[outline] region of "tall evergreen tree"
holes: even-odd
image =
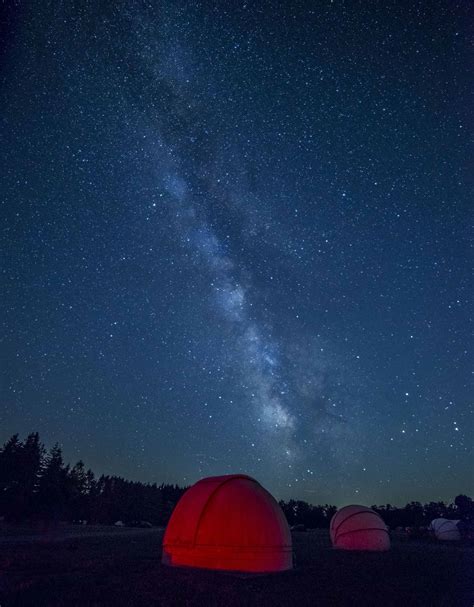
[[[87,520],[88,516],[88,479],[84,464],[80,459],[70,471],[68,477],[68,492],[69,502],[68,515],[74,520]]]
[[[69,468],[64,466],[61,448],[56,444],[50,451],[46,459],[44,469],[40,479],[38,493],[38,502],[39,512],[42,517],[46,519],[58,521],[65,515],[69,489],[68,476],[69,472]]]
[[[21,463],[19,471],[19,480],[21,487],[23,510],[23,516],[29,516],[33,513],[35,506],[35,502],[38,492],[45,452],[44,446],[40,442],[38,433],[31,433],[24,442],[21,454]]]
[[[3,446],[0,450],[0,515],[4,516],[8,519],[15,518],[16,509],[20,488],[20,484],[18,474],[20,468],[21,454],[23,447],[23,443],[18,439],[18,434],[14,434]]]

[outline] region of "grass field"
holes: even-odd
[[[377,554],[344,552],[331,549],[326,531],[301,532],[293,534],[295,561],[295,570],[281,574],[250,576],[164,567],[160,562],[163,530],[65,527],[59,532],[36,535],[26,529],[10,530],[0,536],[0,607],[19,606],[158,606],[221,606],[225,607],[272,606],[424,607],[474,607],[474,546],[444,545],[428,541],[418,542],[394,538],[391,552]]]

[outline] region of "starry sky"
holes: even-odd
[[[0,137],[2,224],[2,359],[0,440],[37,430],[47,445],[60,441],[66,461],[84,460],[96,473],[117,474],[135,480],[189,484],[204,476],[242,471],[255,477],[279,498],[299,498],[314,503],[405,503],[411,500],[451,500],[459,493],[473,493],[473,412],[470,376],[470,274],[469,229],[472,188],[467,162],[472,151],[470,2],[322,0],[308,2],[54,1],[14,2],[1,9]]]

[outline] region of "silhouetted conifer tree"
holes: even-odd
[[[0,451],[0,513],[8,519],[13,519],[17,503],[19,490],[20,490],[19,477],[21,451],[23,446],[16,433],[5,443]]]
[[[66,508],[68,500],[69,486],[68,480],[69,472],[69,467],[64,465],[61,449],[57,443],[50,451],[46,459],[43,472],[39,481],[38,494],[38,510],[41,517],[45,519],[59,521],[66,513]]]
[[[474,503],[472,499],[464,494],[461,494],[455,497],[454,503],[457,509],[458,514],[460,519],[467,521],[472,521],[474,518]]]
[[[69,471],[68,484],[68,494],[69,500],[68,509],[69,517],[75,520],[88,520],[89,506],[88,501],[89,493],[87,473],[84,464],[81,460]]]

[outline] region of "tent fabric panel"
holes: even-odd
[[[196,544],[203,545],[219,545],[223,544],[233,546],[291,546],[291,537],[287,523],[281,509],[272,496],[255,481],[247,479],[236,479],[215,492],[207,504],[197,529]]]
[[[386,526],[382,519],[374,512],[368,512],[366,511],[357,513],[348,517],[339,524],[335,530],[334,534],[334,538],[337,543],[339,536],[348,533],[358,531],[362,529],[367,529],[378,530],[386,532]]]
[[[200,546],[193,548],[166,549],[164,553],[163,562],[169,565],[181,567],[187,567],[219,570],[249,572],[269,572],[284,571],[293,568],[293,559],[291,546],[283,549],[266,550],[250,547],[238,549],[234,546],[228,547],[206,546]]]
[[[357,531],[352,531],[346,534],[340,535],[334,545],[334,548],[346,550],[371,551],[386,551],[390,549],[390,538],[386,530],[374,529],[361,529]]]
[[[243,475],[228,475],[226,476],[212,477],[200,480],[187,490],[183,495],[174,509],[170,520],[165,532],[163,544],[175,544],[192,545],[194,544],[199,522],[202,512],[206,505],[211,495],[215,491],[223,484],[234,478],[249,478]]]

